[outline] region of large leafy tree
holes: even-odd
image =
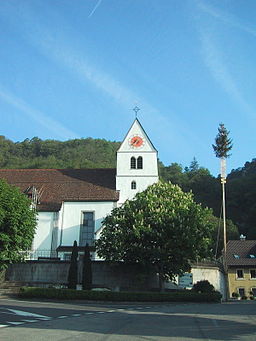
[[[120,207],[113,210],[111,214],[105,218],[103,222],[104,228],[100,237],[96,244],[98,255],[109,261],[122,261],[130,263],[138,263],[144,266],[146,269],[152,266],[159,275],[159,284],[161,290],[163,281],[167,278],[173,279],[175,275],[181,274],[190,269],[190,262],[209,255],[209,247],[211,243],[210,236],[211,232],[208,228],[208,223],[211,212],[208,208],[203,208],[194,202],[192,193],[184,193],[179,186],[168,183],[160,182],[149,187],[143,192],[137,194],[133,200],[127,201]]]
[[[23,258],[22,252],[30,248],[32,243],[36,227],[36,213],[34,209],[31,209],[31,202],[18,188],[7,184],[4,180],[0,180],[0,269],[6,267],[8,263],[19,261]]]

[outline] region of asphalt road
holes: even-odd
[[[83,340],[109,341],[168,340],[190,341],[195,340],[244,340],[256,341],[256,301],[241,301],[219,304],[118,304],[112,304],[77,302],[51,302],[23,301],[8,299],[0,299],[0,341],[46,340],[50,341]]]

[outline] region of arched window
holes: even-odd
[[[143,159],[140,155],[137,160],[137,169],[143,169]]]
[[[130,163],[131,169],[136,169],[136,161],[135,157],[131,157]]]
[[[132,190],[136,189],[136,183],[137,182],[133,181],[131,183],[131,189],[134,189]]]

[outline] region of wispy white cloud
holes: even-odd
[[[205,13],[209,14],[210,16],[215,18],[223,22],[232,26],[248,33],[254,36],[256,36],[256,29],[247,24],[244,23],[239,19],[235,16],[228,13],[207,3],[200,0],[197,0],[196,2],[199,9]]]
[[[101,5],[102,1],[103,0],[98,0],[98,1],[93,9],[89,15],[88,18],[92,17],[92,16],[100,5]]]
[[[78,135],[73,132],[65,127],[60,123],[55,120],[44,114],[40,111],[32,107],[21,99],[8,92],[4,90],[0,86],[0,98],[30,118],[31,118],[42,126],[46,128],[53,133],[63,139],[72,138],[78,138]]]
[[[90,60],[84,49],[77,49],[68,37],[73,35],[77,37],[78,33],[77,31],[72,32],[72,27],[68,28],[69,35],[63,35],[61,30],[58,30],[59,27],[66,27],[69,25],[57,12],[51,15],[56,19],[52,22],[59,22],[58,27],[54,27],[49,28],[39,22],[41,21],[34,21],[35,13],[31,7],[22,8],[23,10],[19,12],[19,22],[23,23],[23,30],[19,30],[25,40],[28,42],[47,58],[63,69],[71,71],[72,75],[79,79],[81,83],[93,89],[99,90],[99,96],[106,95],[118,104],[120,108],[120,115],[127,115],[127,107],[132,114],[131,110],[135,102],[141,109],[141,114],[147,123],[148,128],[150,128],[153,134],[164,136],[166,140],[166,145],[177,144],[187,150],[191,149],[193,144],[187,141],[194,141],[199,140],[196,136],[192,134],[191,130],[176,113],[169,110],[168,113],[162,113],[144,97],[137,93],[123,81],[113,76],[110,72],[103,70],[95,63]],[[94,12],[100,6],[101,2],[99,0],[93,10]],[[33,30],[31,30],[31,23],[33,23]]]
[[[211,74],[214,79],[231,98],[234,102],[240,106],[245,114],[249,115],[254,117],[254,113],[252,109],[245,99],[244,99],[243,95],[236,82],[229,71],[227,66],[224,61],[224,59],[220,51],[214,43],[212,37],[204,31],[205,32],[200,32],[201,37],[202,49],[202,54],[204,62]]]

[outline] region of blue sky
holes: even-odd
[[[0,75],[0,113],[1,123],[0,134],[14,141],[19,141],[36,136],[42,139],[65,140],[86,137],[101,138],[121,142],[134,119],[133,109],[136,104],[140,109],[138,117],[158,151],[160,160],[166,165],[177,162],[187,167],[194,157],[215,176],[219,171],[219,160],[213,155],[212,147],[219,123],[224,122],[234,143],[232,155],[228,161],[228,171],[242,166],[256,156],[255,150],[256,138],[255,128],[256,86],[256,0],[57,0],[9,0],[0,2]]]

